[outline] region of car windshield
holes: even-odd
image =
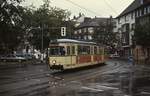
[[[62,46],[51,46],[49,49],[49,55],[65,55],[66,51],[65,53],[65,48]]]

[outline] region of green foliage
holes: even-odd
[[[43,0],[44,2],[44,4],[37,9],[33,9],[31,6],[26,8],[19,6],[19,5],[22,0],[0,0],[0,54],[6,52],[11,52],[16,49],[20,42],[24,42],[26,38],[27,39],[30,41],[31,45],[34,45],[37,49],[41,49],[42,33],[43,31],[43,34],[44,48],[48,47],[48,46],[50,39],[54,39],[59,38],[60,34],[60,29],[62,22],[64,22],[70,15],[70,13],[66,10],[54,7],[50,7],[50,0]]]
[[[114,32],[113,34],[113,28],[112,24],[104,25],[102,25],[100,24],[99,28],[95,29],[94,37],[94,41],[98,41],[96,42],[110,46],[112,46],[112,43],[113,45],[116,41],[116,36]]]
[[[22,1],[20,0],[1,0],[0,3],[0,54],[4,54],[6,52],[12,52],[17,46],[21,40],[20,38],[22,37],[22,32],[21,34],[22,29],[20,28],[19,24],[21,20],[21,15],[20,11],[21,7],[20,8],[19,3]]]
[[[65,10],[58,8],[54,7],[50,7],[49,2],[49,0],[45,0],[43,5],[39,6],[41,7],[36,10],[32,10],[32,9],[25,10],[25,14],[26,13],[23,18],[23,21],[26,31],[28,31],[28,34],[32,34],[32,36],[28,39],[32,45],[34,45],[37,49],[41,49],[42,48],[41,44],[42,46],[42,31],[43,33],[43,45],[44,49],[48,47],[49,43],[50,40],[60,38],[60,26],[61,28],[63,21],[64,23],[66,19],[69,18],[70,14],[71,13],[66,10]]]
[[[140,25],[136,25],[135,32],[135,40],[137,45],[148,46],[150,46],[150,41],[149,43],[150,39],[150,23],[146,23],[148,24]]]

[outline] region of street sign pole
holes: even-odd
[[[134,62],[133,57],[129,57],[128,60],[129,58],[129,64],[131,64],[130,67],[131,65],[130,73],[130,77],[129,81],[130,79],[129,84],[129,92],[130,96],[133,96],[133,89],[132,91],[133,87],[134,74]]]
[[[66,27],[61,27],[61,36],[64,37],[66,36]]]

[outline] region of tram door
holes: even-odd
[[[65,61],[67,61],[67,65],[70,67],[74,67],[76,63],[75,49],[75,46],[73,45],[68,45],[70,46],[66,46],[66,50],[67,54],[66,55],[67,57]]]

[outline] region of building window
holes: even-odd
[[[134,30],[135,28],[135,23],[131,24],[131,30]]]
[[[140,3],[143,4],[144,3],[143,0],[140,0]]]
[[[129,16],[127,14],[125,17],[125,21],[129,21]]]
[[[120,18],[118,18],[118,24],[122,23],[121,22]]]
[[[150,6],[148,6],[148,13],[150,13]]]
[[[135,19],[137,16],[137,11],[135,11]]]
[[[134,12],[132,12],[131,15],[131,19],[134,19]]]
[[[85,34],[87,30],[85,29],[87,28],[84,28],[84,32]]]
[[[81,39],[81,36],[79,36],[78,39]]]
[[[135,18],[138,17],[138,10],[136,10],[135,13]]]
[[[85,40],[87,40],[87,36],[85,34],[84,39]]]
[[[81,29],[78,30],[79,34],[83,33],[82,32]]]
[[[127,16],[124,16],[125,22],[127,21]]]
[[[137,15],[139,18],[140,14],[140,10],[139,9]]]
[[[74,34],[77,34],[79,32],[75,31],[74,30]]]
[[[92,36],[90,35],[88,35],[88,40],[92,40]]]
[[[142,16],[142,10],[139,10],[139,16]]]
[[[91,33],[95,32],[94,31],[94,29],[95,28],[92,27],[88,28],[88,32]]]
[[[148,13],[148,7],[145,7],[144,10],[144,15]]]

